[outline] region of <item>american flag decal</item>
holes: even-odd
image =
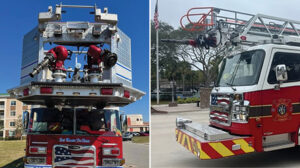
[[[218,101],[217,95],[211,95],[211,105],[217,105],[217,101]]]
[[[53,150],[54,156],[53,160],[54,166],[55,168],[70,167],[74,166],[74,165],[82,167],[86,167],[86,168],[95,166],[95,148],[92,146],[80,146],[78,145],[74,146],[60,145],[56,145]]]

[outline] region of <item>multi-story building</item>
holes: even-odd
[[[16,127],[18,123],[22,117],[23,111],[30,110],[30,106],[23,103],[15,99],[10,97],[9,94],[0,94],[0,137],[9,137],[16,136]]]
[[[127,117],[128,126],[128,130],[126,131],[131,132],[144,132],[149,131],[149,124],[148,122],[144,122],[143,119],[143,118],[142,114],[128,114]]]

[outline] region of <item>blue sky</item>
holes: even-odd
[[[56,0],[11,0],[1,2],[0,11],[1,30],[0,47],[0,76],[1,80],[0,85],[0,93],[5,93],[7,89],[18,86],[20,77],[22,50],[22,41],[24,35],[38,24],[38,12],[46,12],[50,5],[53,7],[61,2],[64,4],[83,5],[93,5],[96,3],[99,8],[108,7],[109,13],[117,13],[119,21],[118,26],[124,32],[131,38],[133,88],[134,87],[147,93],[142,99],[121,109],[121,111],[124,111],[128,114],[142,113],[144,117],[144,121],[149,121],[149,96],[148,92],[149,88],[149,2],[144,0],[76,0],[78,1]],[[93,21],[93,15],[89,15],[90,9],[68,9],[67,13],[62,15],[63,19],[75,21]]]

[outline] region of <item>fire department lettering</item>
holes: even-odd
[[[59,142],[66,142],[81,143],[90,143],[90,140],[83,138],[78,138],[74,139],[70,138],[59,138]]]

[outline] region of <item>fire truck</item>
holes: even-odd
[[[24,159],[24,168],[55,168],[78,167],[84,168],[121,167],[125,162],[123,155],[121,130],[126,126],[126,115],[120,115],[119,108],[139,100],[145,93],[132,87],[131,54],[131,45],[130,38],[117,27],[118,15],[109,13],[107,8],[101,9],[96,6],[68,5],[58,4],[54,9],[49,5],[48,11],[39,13],[38,20],[38,25],[24,36],[21,76],[20,86],[8,90],[10,95],[31,106],[31,110],[23,113],[23,124],[27,134],[26,147],[26,153]],[[94,15],[94,22],[80,21],[62,21],[62,15],[68,8],[85,8],[93,10],[90,14]]]
[[[215,159],[238,155],[255,152],[264,152],[294,147],[299,145],[300,112],[300,98],[299,94],[300,84],[300,22],[293,20],[261,14],[256,15],[235,11],[211,7],[191,8],[181,19],[182,29],[199,33],[198,38],[187,40],[166,40],[164,41],[190,45],[206,50],[217,47],[222,47],[227,53],[219,67],[219,73],[215,85],[210,94],[210,101],[209,124],[194,123],[192,120],[178,117],[176,120],[176,140],[179,143],[200,159]]]

